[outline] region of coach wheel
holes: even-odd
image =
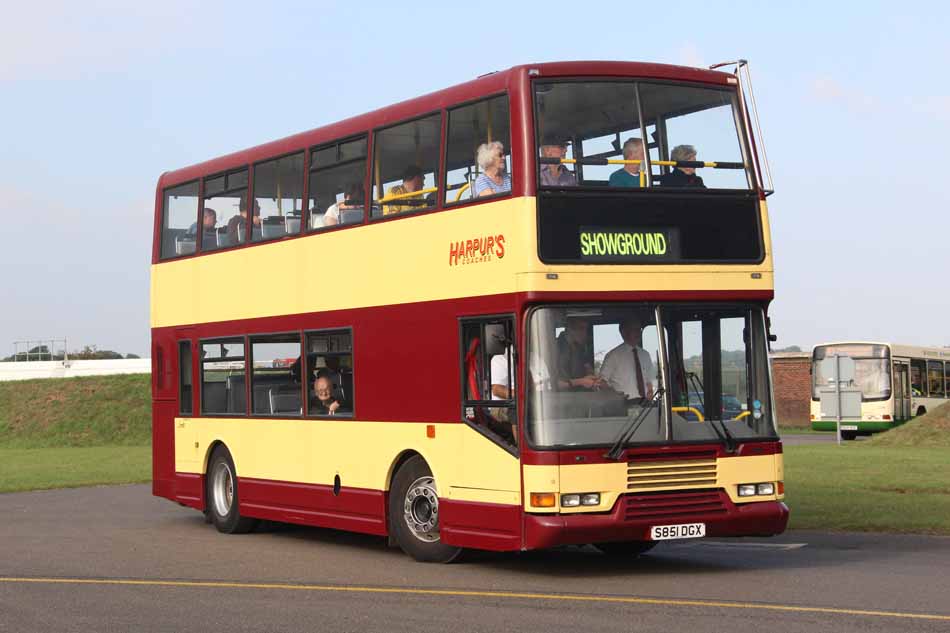
[[[916,416],[918,417],[926,414],[926,410],[925,407],[921,406],[917,408]]]
[[[594,547],[606,555],[614,557],[621,557],[625,558],[636,557],[654,548],[657,543],[652,541],[627,541],[623,542],[607,542],[594,544]]]
[[[207,509],[210,515],[211,521],[220,532],[230,534],[245,533],[254,529],[258,523],[256,519],[241,516],[238,511],[239,505],[238,484],[233,461],[227,449],[222,446],[215,450],[210,460],[208,469],[207,496],[208,500]]]
[[[461,554],[462,549],[441,543],[439,528],[439,500],[435,481],[425,461],[420,456],[413,456],[402,465],[393,479],[389,507],[390,526],[396,541],[403,551],[419,562],[451,562]]]
[[[842,431],[841,434],[842,439],[848,441],[856,439],[857,433],[853,431]]]

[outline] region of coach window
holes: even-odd
[[[253,172],[254,215],[255,225],[260,227],[260,232],[254,232],[252,237],[255,241],[278,238],[287,235],[294,235],[300,233],[303,196],[303,167],[304,153],[299,153],[256,164]]]
[[[945,397],[944,380],[944,370],[942,361],[928,361],[928,375],[929,391],[930,397]]]
[[[494,441],[514,452],[517,445],[517,418],[515,406],[516,395],[513,320],[509,318],[489,318],[464,321],[461,326],[462,344],[461,355],[462,365],[463,419]]]
[[[201,414],[226,415],[246,415],[245,364],[244,342],[240,339],[201,341]]]
[[[197,181],[165,190],[164,195],[161,244],[161,258],[166,259],[194,253],[196,249],[196,231],[197,227],[199,186]]]
[[[354,409],[354,382],[352,336],[351,330],[333,330],[308,333],[306,339],[306,374],[308,401],[308,414],[312,416],[352,416]]]
[[[510,165],[511,167],[508,99],[506,95],[502,95],[450,110],[448,116],[448,130],[445,171],[447,175],[444,200],[445,204],[469,200],[476,197],[508,194],[511,190]]]
[[[204,216],[201,241],[202,252],[239,244],[245,242],[248,174],[247,168],[205,180],[205,185],[203,210]],[[209,210],[213,210],[214,219],[209,215]],[[255,217],[255,226],[259,219]],[[214,220],[213,226],[208,225]],[[255,227],[255,232],[260,231]]]
[[[374,138],[373,175],[373,218],[428,209],[436,205],[438,197],[441,115],[437,114],[378,131]]]
[[[254,415],[294,417],[302,415],[301,402],[300,345],[300,334],[290,334],[251,338],[251,381],[252,411]]]
[[[179,402],[180,406],[179,410],[182,415],[192,415],[192,398],[193,394],[191,341],[179,341]]]
[[[927,397],[927,361],[911,359],[911,379],[912,395],[919,397]]]
[[[311,164],[309,194],[310,230],[317,230],[326,227],[348,224],[357,224],[363,222],[365,210],[365,191],[367,148],[367,136],[342,141],[314,149],[311,154]]]

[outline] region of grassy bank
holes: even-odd
[[[927,533],[950,535],[950,451],[943,447],[900,447],[876,446],[871,441],[841,445],[810,445],[785,447],[786,502],[791,510],[790,528]]]
[[[137,483],[151,481],[151,448],[146,446],[106,446],[102,447],[77,447],[32,449],[0,448],[0,493],[33,490],[127,483]]]
[[[0,382],[0,448],[86,447],[93,446],[144,446],[150,444],[150,375],[141,374]]]
[[[150,431],[151,430],[149,375],[119,375],[75,378],[0,382],[0,492],[149,481],[151,469]]]

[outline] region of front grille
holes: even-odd
[[[627,481],[627,489],[633,491],[673,489],[710,488],[715,486],[717,481],[717,459],[695,459],[680,461],[645,462],[637,460],[628,462]]]
[[[666,521],[691,518],[700,515],[720,515],[729,512],[722,490],[700,490],[688,492],[636,494],[625,495],[625,521],[659,520]]]

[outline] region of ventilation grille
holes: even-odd
[[[627,481],[627,489],[633,491],[704,488],[715,487],[717,482],[717,459],[684,460],[682,461],[643,462],[638,460],[628,462]]]
[[[720,515],[728,513],[728,508],[725,498],[725,493],[717,490],[692,491],[691,492],[626,495],[625,516],[625,521],[639,521],[650,520],[671,521],[694,518],[700,515]]]

